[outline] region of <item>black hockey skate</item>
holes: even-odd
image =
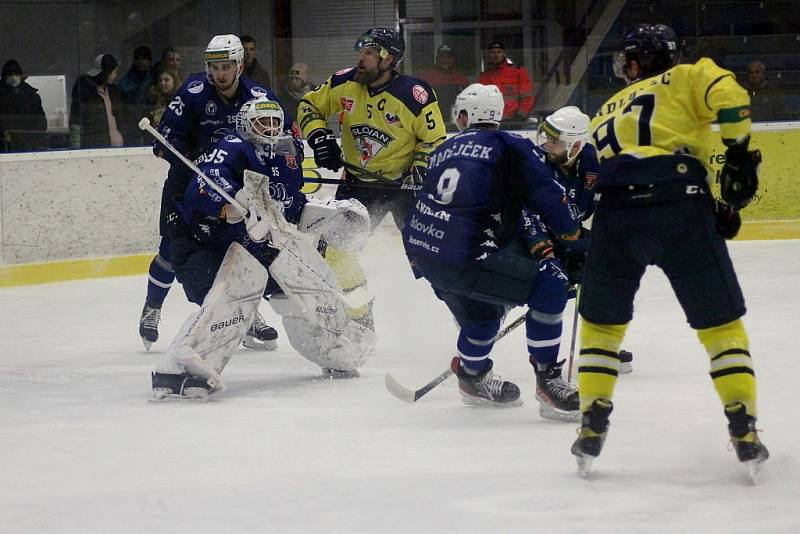
[[[740,402],[733,402],[726,405],[724,410],[729,422],[728,428],[732,444],[740,461],[746,465],[751,481],[756,483],[763,464],[769,457],[768,449],[760,440],[755,427],[756,419],[746,413],[746,407]]]
[[[207,402],[211,391],[211,387],[205,379],[184,373],[180,374],[171,374],[154,372],[151,376],[153,393],[151,402],[167,402],[181,400],[192,400],[198,402]]]
[[[565,360],[561,361],[545,364],[538,364],[532,361],[533,368],[536,375],[536,399],[540,402],[539,413],[542,418],[552,420],[575,422],[580,420],[578,387],[562,379],[562,368]]]
[[[632,369],[633,354],[629,351],[623,349],[618,352],[620,363],[619,374],[628,374],[632,372],[633,368]]]
[[[148,352],[153,344],[157,341],[159,336],[158,331],[158,326],[160,318],[161,309],[152,307],[145,303],[140,317],[139,328],[139,333],[142,339],[145,348]]]
[[[264,321],[260,313],[256,312],[253,322],[245,335],[242,342],[243,346],[250,349],[269,351],[277,349],[278,332],[272,327],[267,325]]]
[[[322,367],[322,379],[346,379],[359,378],[360,374],[358,370],[354,369],[348,370],[337,369]]]
[[[483,372],[476,375],[470,374],[461,366],[460,359],[457,355],[451,362],[451,368],[458,378],[459,384],[459,391],[462,397],[462,402],[467,405],[486,405],[498,407],[514,407],[522,405],[522,399],[520,399],[520,391],[517,385],[509,381],[504,380],[492,372],[493,362],[490,361],[489,368]]]
[[[613,409],[613,403],[606,399],[596,399],[589,408],[582,416],[582,424],[578,432],[578,437],[571,447],[571,453],[575,455],[578,466],[578,474],[584,478],[588,475],[593,459],[599,456],[606,438],[609,424],[609,416]]]

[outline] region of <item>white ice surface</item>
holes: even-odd
[[[284,337],[275,353],[238,351],[224,373],[228,388],[209,404],[148,404],[150,371],[191,309],[177,284],[164,306],[160,340],[149,354],[144,351],[136,329],[147,280],[144,276],[0,289],[0,533],[332,532],[351,533],[664,532],[800,532],[800,410],[795,379],[800,375],[800,241],[733,243],[732,252],[750,309],[745,318],[758,379],[762,436],[772,453],[759,486],[752,487],[727,444],[726,422],[707,373],[708,360],[659,271],[649,270],[637,297],[636,314],[624,346],[635,354],[634,373],[619,378],[609,439],[589,481],[578,478],[569,448],[575,436],[575,425],[540,420],[521,328],[496,345],[494,370],[521,385],[525,403],[520,409],[497,410],[464,407],[452,378],[414,405],[402,404],[383,388],[387,371],[408,386],[417,387],[446,368],[455,346],[456,327],[426,283],[412,279],[397,235],[384,229],[368,245],[365,262],[376,299],[378,346],[358,380],[332,382],[317,379],[319,369],[294,353]],[[572,303],[565,312],[563,357],[568,354],[572,312]],[[274,325],[277,318],[265,303],[261,310]]]

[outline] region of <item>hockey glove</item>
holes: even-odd
[[[245,216],[234,204],[224,204],[224,218],[228,224],[237,224],[243,221]],[[235,199],[240,205],[246,209],[248,206],[250,201],[249,196],[245,190],[241,189],[235,194]]]
[[[427,174],[427,168],[419,165],[414,165],[407,170],[403,175],[403,185],[422,185]]]
[[[577,253],[579,254],[587,252],[591,243],[591,234],[588,229],[581,227],[578,231],[573,234],[566,235],[561,235],[559,239],[559,243],[563,248],[566,253]]]
[[[318,166],[334,171],[338,171],[341,167],[341,149],[337,143],[334,134],[330,129],[320,128],[313,131],[308,137],[308,142],[314,154],[314,158]]]
[[[714,200],[714,213],[716,220],[716,229],[718,233],[726,239],[733,239],[738,233],[742,225],[741,217],[738,211],[719,200]]]
[[[244,221],[246,230],[252,241],[256,243],[261,243],[269,239],[271,227],[266,215],[256,202],[253,201],[248,193],[245,189],[241,189],[235,194],[235,199],[240,205],[248,210],[248,213],[242,214]]]
[[[747,151],[748,141],[729,146],[726,152],[726,160],[720,175],[720,184],[722,199],[735,210],[739,210],[747,206],[756,194],[758,187],[758,172],[762,160],[762,156],[759,150]]]
[[[560,261],[554,258],[546,258],[539,261],[539,275],[543,275],[548,276],[562,283],[565,287],[569,287],[569,281],[567,276],[563,271]]]

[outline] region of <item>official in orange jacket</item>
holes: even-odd
[[[504,44],[496,41],[489,44],[487,48],[487,63],[489,68],[481,73],[479,77],[480,83],[486,85],[496,85],[502,93],[505,101],[503,116],[503,121],[526,121],[534,107],[535,101],[533,90],[533,84],[524,68],[513,64],[506,56]]]

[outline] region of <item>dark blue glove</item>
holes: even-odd
[[[585,254],[589,249],[591,242],[591,233],[588,229],[581,227],[577,235],[562,235],[559,240],[559,243],[566,253]]]
[[[341,149],[338,144],[332,131],[325,128],[321,128],[313,131],[308,137],[308,143],[314,154],[314,158],[318,166],[334,171],[338,171],[342,167],[341,158]]]
[[[559,260],[555,258],[545,258],[539,261],[539,275],[545,275],[554,278],[568,287],[570,285],[569,280],[563,269]]]

